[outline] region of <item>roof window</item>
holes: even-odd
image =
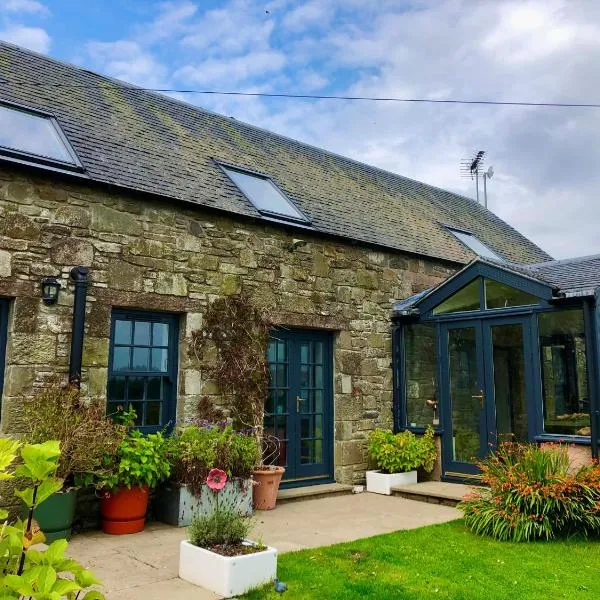
[[[275,184],[269,177],[250,172],[244,171],[227,166],[221,166],[225,172],[247,198],[261,214],[275,218],[306,223],[310,221],[294,205]]]
[[[0,156],[23,162],[38,164],[72,170],[83,170],[82,166],[55,118],[50,115],[0,102]]]
[[[448,227],[447,228],[455,237],[472,251],[479,256],[492,259],[503,262],[505,262],[503,258],[502,258],[481,241],[478,237],[468,232]]]

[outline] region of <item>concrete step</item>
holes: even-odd
[[[473,492],[473,487],[465,484],[431,481],[414,484],[397,486],[392,488],[392,494],[398,496],[413,500],[450,506],[456,506],[463,498],[467,494]]]
[[[283,489],[278,490],[277,502],[281,503],[314,499],[347,494],[351,494],[353,489],[353,485],[346,485],[335,483],[330,483],[326,484],[319,484],[315,485]]]

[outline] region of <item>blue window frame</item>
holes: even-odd
[[[109,376],[107,397],[109,414],[113,414],[132,407],[136,412],[136,425],[141,431],[148,433],[172,427],[175,421],[177,369],[178,321],[176,316],[167,314],[123,311],[113,311],[109,363]]]
[[[0,299],[0,401],[2,397],[4,379],[5,359],[5,351],[7,343],[8,316],[9,304],[8,300]]]

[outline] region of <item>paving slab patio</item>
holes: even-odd
[[[253,536],[283,552],[334,544],[390,532],[449,521],[460,517],[459,511],[451,507],[368,493],[330,497],[279,505],[274,511],[256,513]],[[74,536],[69,548],[71,556],[90,568],[104,584],[104,591],[108,600],[211,600],[219,597],[210,592],[187,583],[177,578],[179,546],[180,541],[186,538],[186,529],[150,522],[142,533],[123,536],[110,536],[96,531]]]

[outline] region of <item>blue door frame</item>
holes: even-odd
[[[272,459],[286,469],[282,486],[289,487],[333,481],[333,383],[332,338],[329,332],[301,330],[278,329],[272,332],[268,355],[271,372],[271,379],[265,414],[265,432],[274,435],[280,442],[279,456]]]
[[[524,391],[528,415],[528,436],[531,440],[535,434],[535,418],[531,411],[530,400],[533,395],[535,361],[532,352],[532,332],[529,317],[508,317],[456,320],[440,323],[439,338],[439,373],[441,404],[444,409],[442,416],[444,435],[442,439],[442,465],[444,479],[466,479],[479,477],[480,472],[477,466],[471,462],[455,459],[453,412],[453,401],[451,387],[452,377],[460,374],[451,372],[449,349],[449,331],[454,330],[472,330],[475,343],[475,373],[470,373],[475,383],[472,387],[471,399],[480,402],[481,410],[479,417],[479,440],[477,458],[482,458],[495,449],[498,443],[497,435],[492,328],[505,325],[517,325],[522,327],[523,337],[524,377],[525,387]]]

